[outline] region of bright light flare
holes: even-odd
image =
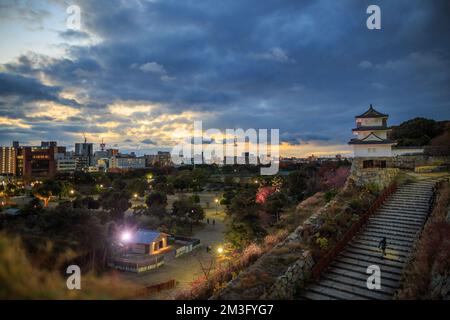
[[[124,242],[126,242],[130,241],[132,236],[130,232],[126,231],[124,232],[123,232],[121,236],[121,240]]]
[[[221,254],[222,254],[224,250],[223,249],[222,247],[218,247],[217,250],[218,253]]]

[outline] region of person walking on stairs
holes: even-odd
[[[378,247],[379,248],[381,248],[382,252],[382,257],[384,258],[385,254],[386,256],[387,241],[386,237],[383,237],[381,241],[379,242]]]

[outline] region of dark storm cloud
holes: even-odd
[[[117,3],[105,1],[77,1],[82,9],[84,30],[79,33],[68,31],[59,35],[70,38],[93,34],[103,39],[100,43],[89,46],[69,46],[68,58],[51,60],[36,66],[24,57],[15,65],[7,65],[7,71],[33,76],[42,72],[62,85],[74,89],[81,88],[89,93],[88,109],[99,110],[116,100],[148,101],[165,104],[162,112],[178,113],[189,110],[215,112],[218,116],[207,121],[206,125],[221,128],[249,127],[264,128],[279,128],[281,133],[286,133],[283,141],[298,144],[310,140],[345,143],[350,138],[354,115],[362,113],[371,103],[390,115],[395,123],[417,116],[448,118],[450,114],[450,78],[449,33],[450,23],[447,17],[450,7],[448,1],[304,1],[205,1],[130,1]],[[371,4],[379,4],[382,11],[382,30],[371,31],[366,28],[366,7]],[[55,99],[56,89],[43,87],[34,81],[37,90],[30,89],[31,79],[28,84],[19,84],[18,88],[29,88],[28,96],[46,95],[47,99]]]
[[[154,141],[150,139],[145,139],[140,142],[147,145],[154,145],[158,144]]]
[[[59,98],[57,94],[61,91],[61,87],[48,86],[41,84],[37,79],[26,77],[20,75],[8,73],[0,73],[0,99],[17,98],[21,103],[37,100],[44,100],[57,102],[73,106],[79,105],[73,100]]]

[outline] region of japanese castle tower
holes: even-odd
[[[362,157],[366,158],[381,157],[392,157],[392,146],[395,145],[395,141],[388,139],[387,135],[390,130],[387,125],[388,115],[379,112],[370,105],[369,109],[362,114],[355,117],[356,121],[356,128],[352,129],[353,134],[357,135],[357,138],[351,139],[348,143],[353,146],[354,157]]]

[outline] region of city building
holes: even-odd
[[[170,152],[158,151],[158,153],[157,154],[149,155],[145,155],[145,161],[146,167],[154,167],[152,166],[165,167],[172,166],[173,164]]]
[[[107,154],[107,158],[110,158],[119,154],[119,149],[108,149],[106,150]]]
[[[82,171],[87,169],[90,165],[90,159],[88,156],[78,155],[74,155],[73,158],[76,162],[76,170],[78,171]]]
[[[111,157],[109,160],[109,169],[118,169],[122,170],[137,169],[145,168],[146,166],[146,162],[145,157],[135,157],[128,155],[118,155]]]
[[[93,143],[87,143],[87,140],[85,139],[84,143],[75,143],[75,156],[78,158],[83,158],[79,160],[79,165],[83,165],[84,167],[82,168],[95,165],[93,147]]]
[[[55,147],[57,146],[57,142],[55,141],[41,141],[41,147],[44,148]]]
[[[61,159],[57,159],[57,172],[67,173],[71,173],[77,170],[77,163],[76,159],[70,158],[63,158]]]
[[[34,178],[51,178],[55,176],[56,170],[56,162],[55,158],[56,150],[56,146],[51,146],[47,148],[45,147],[21,147],[19,150],[20,158],[18,162],[19,166],[21,167],[19,171],[25,179]]]
[[[11,175],[15,176],[17,173],[17,151],[18,149],[14,147],[0,147],[0,175]]]
[[[383,114],[375,110],[371,104],[369,109],[362,114],[355,117],[356,121],[356,128],[352,129],[353,134],[357,135],[357,138],[352,139],[348,142],[353,148],[354,157],[366,157],[370,158],[385,157],[392,157],[392,146],[396,144],[396,142],[388,138],[388,133],[391,129],[387,127],[388,114]]]

